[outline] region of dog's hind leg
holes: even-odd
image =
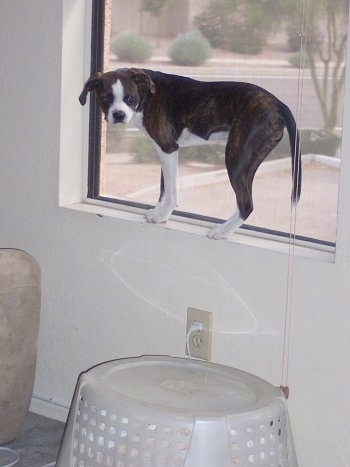
[[[228,238],[242,225],[253,209],[252,192],[252,184],[253,176],[250,175],[254,159],[254,156],[251,149],[251,145],[247,144],[247,137],[241,134],[240,137],[235,136],[231,130],[226,147],[225,154],[226,167],[231,185],[235,193],[237,208],[235,213],[224,223],[215,225],[207,236],[212,239],[221,239]]]
[[[237,209],[233,215],[227,220],[224,223],[215,225],[208,234],[208,237],[212,239],[220,239],[229,238],[245,221],[253,210],[252,191],[252,179],[254,178],[249,176],[248,168],[241,166],[235,173],[234,169],[229,171],[229,176],[231,184],[236,196]]]
[[[230,237],[233,232],[239,228],[253,211],[252,186],[255,174],[260,165],[271,151],[278,143],[282,139],[284,126],[283,120],[277,115],[266,119],[262,125],[258,120],[256,124],[251,126],[251,130],[243,127],[240,131],[231,130],[228,140],[225,153],[225,158],[226,166],[231,185],[236,195],[237,210],[232,217],[222,224],[218,224],[209,232],[208,237],[215,239],[221,239]]]
[[[208,237],[212,239],[222,239],[229,238],[245,221],[253,210],[252,191],[252,181],[253,177],[249,177],[249,173],[245,173],[247,169],[243,166],[237,173],[229,172],[229,176],[231,184],[236,195],[237,208],[234,214],[227,220],[224,223],[215,225],[208,234]]]
[[[154,208],[147,211],[145,216],[148,222],[157,223],[162,223],[168,220],[173,210],[177,205],[177,182],[178,160],[178,151],[175,151],[169,154],[165,153],[157,146],[156,147],[161,163],[162,170],[161,183],[161,191],[159,199]]]

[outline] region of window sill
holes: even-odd
[[[109,217],[142,225],[151,225],[155,226],[155,224],[149,224],[145,221],[143,209],[113,204],[105,201],[86,199],[86,200],[74,203],[60,205],[62,207],[82,212],[89,213],[102,217]],[[261,232],[248,230],[240,228],[230,239],[224,241],[241,245],[261,248],[280,253],[289,254],[290,248],[290,242],[288,237],[278,237],[277,235]],[[335,248],[331,246],[299,240],[296,240],[295,245],[292,245],[296,256],[303,257],[308,259],[330,263],[335,263]],[[167,223],[156,225],[160,228],[181,231],[193,235],[197,235],[206,238],[208,230],[212,225],[212,223],[201,220],[190,219],[179,216],[173,215]]]

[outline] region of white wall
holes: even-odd
[[[67,158],[72,160],[71,197],[81,191],[73,173],[79,166],[82,153],[76,154],[83,142],[81,136],[87,110],[80,107],[77,100],[85,77],[83,64],[86,57],[81,48],[84,0],[41,0],[1,0],[0,52],[1,60],[0,77],[1,109],[0,138],[0,247],[22,248],[36,257],[42,267],[42,307],[38,362],[34,393],[57,404],[69,405],[78,373],[94,364],[108,359],[145,354],[184,355],[186,306],[190,305],[210,310],[214,312],[213,361],[234,366],[258,374],[276,385],[280,385],[288,257],[285,253],[229,241],[211,241],[203,236],[157,226],[95,215],[58,207],[59,167],[67,179]],[[348,357],[350,350],[350,271],[349,264],[350,212],[348,175],[350,171],[350,134],[345,130],[338,232],[338,247],[335,263],[299,257],[295,259],[291,353],[289,383],[291,395],[288,403],[300,467],[350,466],[350,410],[349,395],[350,375]],[[350,123],[350,80],[348,75],[345,117],[345,129]],[[62,15],[64,5],[65,31],[64,51],[62,63]]]

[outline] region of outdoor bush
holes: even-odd
[[[292,21],[287,27],[287,43],[289,52],[294,53],[298,52],[300,49],[301,44],[300,35],[300,30],[299,32],[300,27],[298,23],[296,24]]]
[[[182,34],[179,34],[171,45],[168,54],[171,59],[175,64],[183,66],[198,66],[204,63],[207,59],[211,57],[211,48],[208,40],[198,31],[194,31]]]
[[[304,62],[300,57],[300,51],[298,52],[294,52],[288,55],[288,62],[291,66],[295,68],[299,68],[300,66],[304,68],[308,68],[310,65],[309,61],[307,57],[305,57]]]
[[[155,150],[154,146],[149,139],[142,135],[133,138],[132,142],[130,146],[130,151],[134,156],[134,161],[137,163],[159,163],[159,159]]]
[[[270,23],[266,18],[265,8],[260,1],[254,0],[247,2],[236,0],[212,0],[201,13],[194,18],[194,23],[205,37],[207,38],[212,46],[224,48],[240,53],[247,54],[255,54],[260,53],[266,44],[268,35],[271,29]]]
[[[112,39],[111,44],[111,48],[112,52],[116,54],[119,60],[123,61],[127,61],[133,63],[142,63],[147,61],[152,55],[152,46],[146,39],[142,38],[139,34],[134,31],[125,31],[120,33]]]
[[[301,132],[301,146],[303,154],[318,154],[322,155],[335,156],[340,145],[341,138],[332,132],[321,130],[314,130],[306,129]]]
[[[332,157],[336,156],[340,146],[341,138],[333,132],[328,132],[323,130],[305,129],[300,130],[301,144],[301,151],[304,155],[308,154],[323,155]],[[289,139],[286,132],[282,140],[273,150],[268,157],[268,160],[279,159],[279,158],[290,157],[290,146]]]
[[[256,55],[262,52],[263,49],[267,42],[265,34],[257,29],[253,26],[247,26],[243,25],[241,26],[236,26],[231,33],[227,48],[233,51],[241,54],[252,55]]]
[[[119,152],[120,148],[124,143],[125,136],[126,132],[126,126],[124,125],[110,125],[109,124],[108,129],[106,136],[106,152],[109,153],[115,153]]]

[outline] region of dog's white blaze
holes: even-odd
[[[108,123],[115,123],[113,116],[113,112],[118,111],[123,111],[125,115],[123,122],[125,124],[129,123],[133,115],[133,110],[123,101],[124,97],[124,91],[123,86],[120,80],[116,80],[118,81],[112,85],[112,92],[114,96],[114,100],[108,111],[107,119]]]
[[[177,142],[180,147],[188,147],[209,144],[226,144],[227,142],[229,132],[223,131],[216,132],[212,133],[208,140],[206,140],[192,133],[186,128],[182,132]]]

